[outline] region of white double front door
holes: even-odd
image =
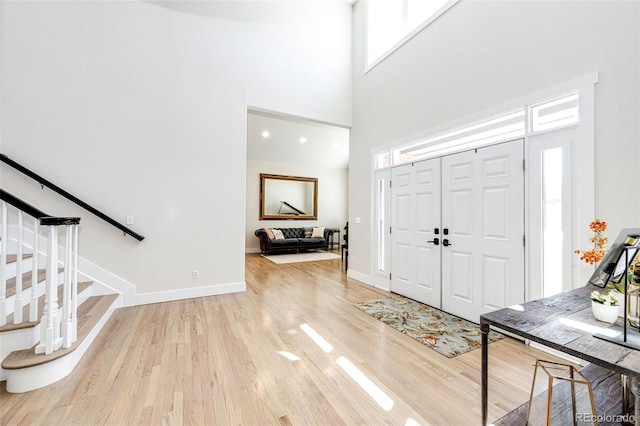
[[[395,292],[478,323],[480,314],[524,301],[524,202],[523,141],[520,140],[392,168],[391,209],[391,290]]]

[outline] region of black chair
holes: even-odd
[[[348,224],[344,227],[345,231],[345,232],[343,236],[343,243],[341,246],[341,258],[345,263],[345,270],[349,269],[348,268]]]

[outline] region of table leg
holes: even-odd
[[[621,378],[622,394],[622,411],[623,415],[628,413],[629,411],[629,385],[628,376],[624,374],[620,374]]]
[[[483,324],[481,319],[481,330],[482,334],[481,339],[481,384],[482,388],[481,393],[481,401],[482,423],[483,426],[488,425],[488,344],[489,324]]]
[[[640,399],[638,398],[640,394],[640,379],[635,375],[630,377],[630,388],[633,395],[635,399],[634,409],[635,425],[640,426],[640,405],[638,402]]]

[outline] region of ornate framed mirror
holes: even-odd
[[[318,178],[301,177],[266,174],[260,173],[260,197],[259,204],[260,208],[259,215],[259,220],[317,220],[317,198]]]

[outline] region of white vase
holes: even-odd
[[[615,322],[618,318],[619,308],[618,306],[606,305],[592,301],[592,312],[595,318],[599,321],[606,322],[611,324]]]
[[[624,298],[624,294],[621,293],[617,291],[613,291],[608,292],[618,301],[618,307],[619,311],[618,316],[620,317],[624,317],[624,305],[625,307]]]

